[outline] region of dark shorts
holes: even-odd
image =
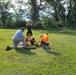
[[[46,45],[46,43],[42,41],[40,42],[44,45]]]
[[[32,36],[32,32],[27,32],[27,37],[28,35]]]
[[[42,44],[48,46],[49,46],[49,43],[44,43],[46,42],[41,41]]]

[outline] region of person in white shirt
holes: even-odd
[[[13,48],[16,48],[20,42],[21,40],[23,43],[23,47],[25,48],[26,47],[25,42],[24,36],[23,33],[25,31],[24,27],[22,27],[18,30],[17,31],[13,37],[12,38],[13,44],[14,44]]]

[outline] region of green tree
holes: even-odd
[[[65,14],[65,9],[62,3],[63,0],[46,0],[47,3],[50,4],[51,7],[53,8],[54,12],[52,15],[58,23],[59,20],[61,20],[65,21],[65,16],[64,12]]]
[[[40,7],[44,6],[42,4],[43,0],[31,0],[30,4],[31,6],[31,11],[30,9],[31,15],[31,19],[35,22],[39,21],[39,16],[40,18],[39,11],[43,9]]]
[[[0,4],[0,9],[1,19],[3,23],[4,27],[5,26],[7,18],[8,18],[9,14],[8,9],[9,9],[9,5],[10,1],[5,2],[4,0],[2,1],[4,2],[0,1],[1,6]]]

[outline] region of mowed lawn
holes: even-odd
[[[6,51],[5,49],[7,45],[12,46],[13,44],[11,39],[14,34],[16,31],[16,29],[0,29],[0,75],[76,75],[76,30],[66,29],[58,30],[54,29],[46,30],[33,30],[33,36],[36,40],[38,42],[40,38],[40,35],[45,34],[47,31],[49,34],[49,41],[50,45],[54,47],[54,49],[48,49],[44,50],[40,47],[36,49],[27,50],[25,49],[13,49],[9,51]],[[25,29],[24,35],[26,36],[26,31]]]

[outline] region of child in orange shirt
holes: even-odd
[[[28,42],[28,38],[25,38],[25,45],[28,46],[29,45]]]
[[[35,38],[32,38],[30,41],[31,45],[35,45],[36,41]]]
[[[47,43],[49,39],[48,37],[48,33],[47,33],[41,37],[41,41],[43,49],[46,49]]]

